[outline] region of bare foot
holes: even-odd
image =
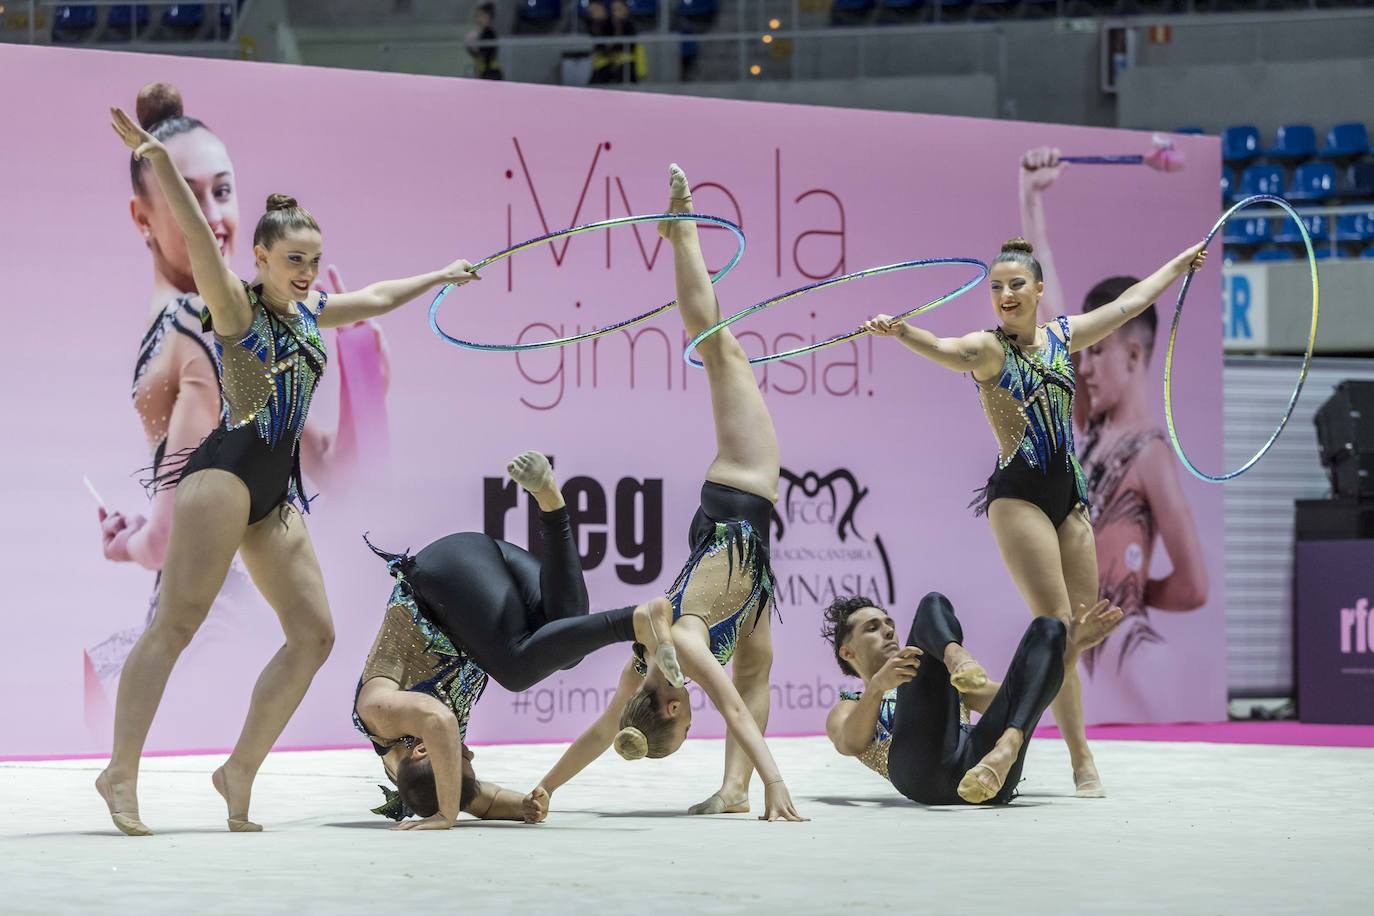
[[[674,686],[681,687],[685,682],[672,639],[671,630],[673,619],[672,603],[666,597],[657,597],[636,607],[632,617],[636,639],[647,647],[651,645],[655,663],[668,681]]]
[[[732,793],[726,793],[722,791],[714,794],[703,802],[692,806],[688,810],[689,815],[710,815],[734,813],[748,813],[750,809],[747,793],[737,796]]]
[[[685,174],[677,164],[673,163],[669,166],[670,186],[670,198],[666,213],[694,213],[689,185]],[[664,221],[657,224],[658,232],[664,239],[671,239],[671,231],[680,223]]]
[[[125,781],[112,779],[107,768],[99,774],[95,782],[95,788],[107,805],[113,823],[123,833],[130,836],[149,836],[154,834],[142,821],[139,816],[136,792],[136,784],[134,780]]]
[[[1081,798],[1105,798],[1106,794],[1099,774],[1092,759],[1090,759],[1074,767],[1075,796]]]
[[[1009,728],[988,753],[964,775],[957,788],[958,795],[967,802],[979,804],[993,798],[1001,791],[1008,773],[1019,754],[1024,741],[1019,731]]]
[[[555,482],[551,464],[544,455],[536,451],[526,451],[515,458],[507,465],[507,470],[512,479],[537,498],[551,490],[556,490]]]
[[[246,779],[231,773],[227,764],[214,771],[212,782],[216,790],[225,800],[228,810],[227,826],[231,832],[258,832],[263,829],[261,825],[247,819],[247,815],[251,790],[251,778]]]
[[[966,693],[985,686],[988,681],[987,672],[961,644],[949,643],[944,654],[944,661],[946,668],[950,673],[950,683],[961,693]]]

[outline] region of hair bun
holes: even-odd
[[[278,193],[274,193],[268,196],[265,209],[269,212],[280,210],[296,209],[300,206],[295,198],[285,194]]]
[[[632,760],[644,758],[648,753],[648,742],[646,737],[640,729],[631,726],[621,729],[617,734],[613,742],[614,749],[625,759]]]
[[[1028,254],[1033,254],[1034,250],[1032,244],[1022,237],[1018,236],[1003,243],[1001,247],[1001,252],[1006,252],[1019,251]]]
[[[158,124],[171,118],[182,117],[184,113],[182,97],[178,89],[172,84],[165,82],[156,82],[144,86],[138,93],[136,104],[136,116],[141,126],[149,131]]]

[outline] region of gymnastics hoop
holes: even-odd
[[[1212,475],[1198,469],[1185,453],[1175,427],[1173,415],[1171,373],[1175,342],[1185,298],[1195,271],[1190,269],[1184,280],[1178,296],[1166,356],[1164,375],[1164,395],[1166,422],[1172,447],[1180,460],[1193,475],[1201,480],[1218,483],[1236,478],[1257,463],[1275,443],[1292,415],[1304,384],[1308,372],[1316,338],[1319,307],[1319,289],[1316,257],[1307,227],[1292,206],[1284,199],[1275,195],[1262,194],[1252,196],[1238,202],[1223,214],[1204,239],[1200,250],[1205,250],[1217,233],[1237,211],[1260,202],[1272,203],[1286,212],[1297,224],[1307,251],[1312,287],[1312,312],[1310,332],[1298,379],[1292,393],[1286,410],[1274,431],[1262,447],[1250,458],[1236,469],[1219,475]]]
[[[477,273],[495,263],[532,247],[561,238],[592,231],[649,222],[676,221],[691,221],[725,228],[733,232],[738,244],[737,251],[727,264],[710,278],[714,285],[737,265],[744,253],[746,241],[741,227],[727,219],[696,213],[663,213],[622,217],[603,220],[545,234],[493,254],[472,266],[471,273]],[[488,344],[463,340],[450,335],[440,327],[437,318],[438,308],[456,284],[449,283],[441,288],[431,304],[429,318],[431,328],[443,341],[464,349],[493,352],[521,352],[558,347],[588,340],[647,321],[676,306],[676,299],[638,316],[587,332],[542,342],[523,344]]]
[[[972,289],[989,275],[988,265],[976,259],[964,258],[934,258],[908,261],[861,270],[801,287],[755,304],[719,322],[695,337],[684,350],[684,361],[701,369],[703,363],[693,355],[697,347],[708,338],[734,323],[758,311],[799,296],[845,282],[890,272],[944,264],[963,264],[976,267],[977,275],[954,290],[895,317],[893,321],[899,322],[938,306]],[[750,359],[749,364],[754,365],[794,357],[853,339],[869,332],[862,327],[816,343]]]

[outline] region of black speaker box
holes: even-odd
[[[1295,541],[1374,539],[1374,501],[1362,501],[1338,499],[1321,500],[1295,500],[1296,513],[1295,522]]]

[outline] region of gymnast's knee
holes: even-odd
[[[1067,629],[1064,623],[1056,617],[1042,616],[1033,619],[1026,631],[1026,638],[1038,644],[1043,644],[1048,646],[1056,652],[1062,654],[1067,642]]]
[[[933,611],[937,609],[945,610],[952,613],[953,611],[952,604],[944,594],[937,591],[931,591],[922,598],[917,611]]]

